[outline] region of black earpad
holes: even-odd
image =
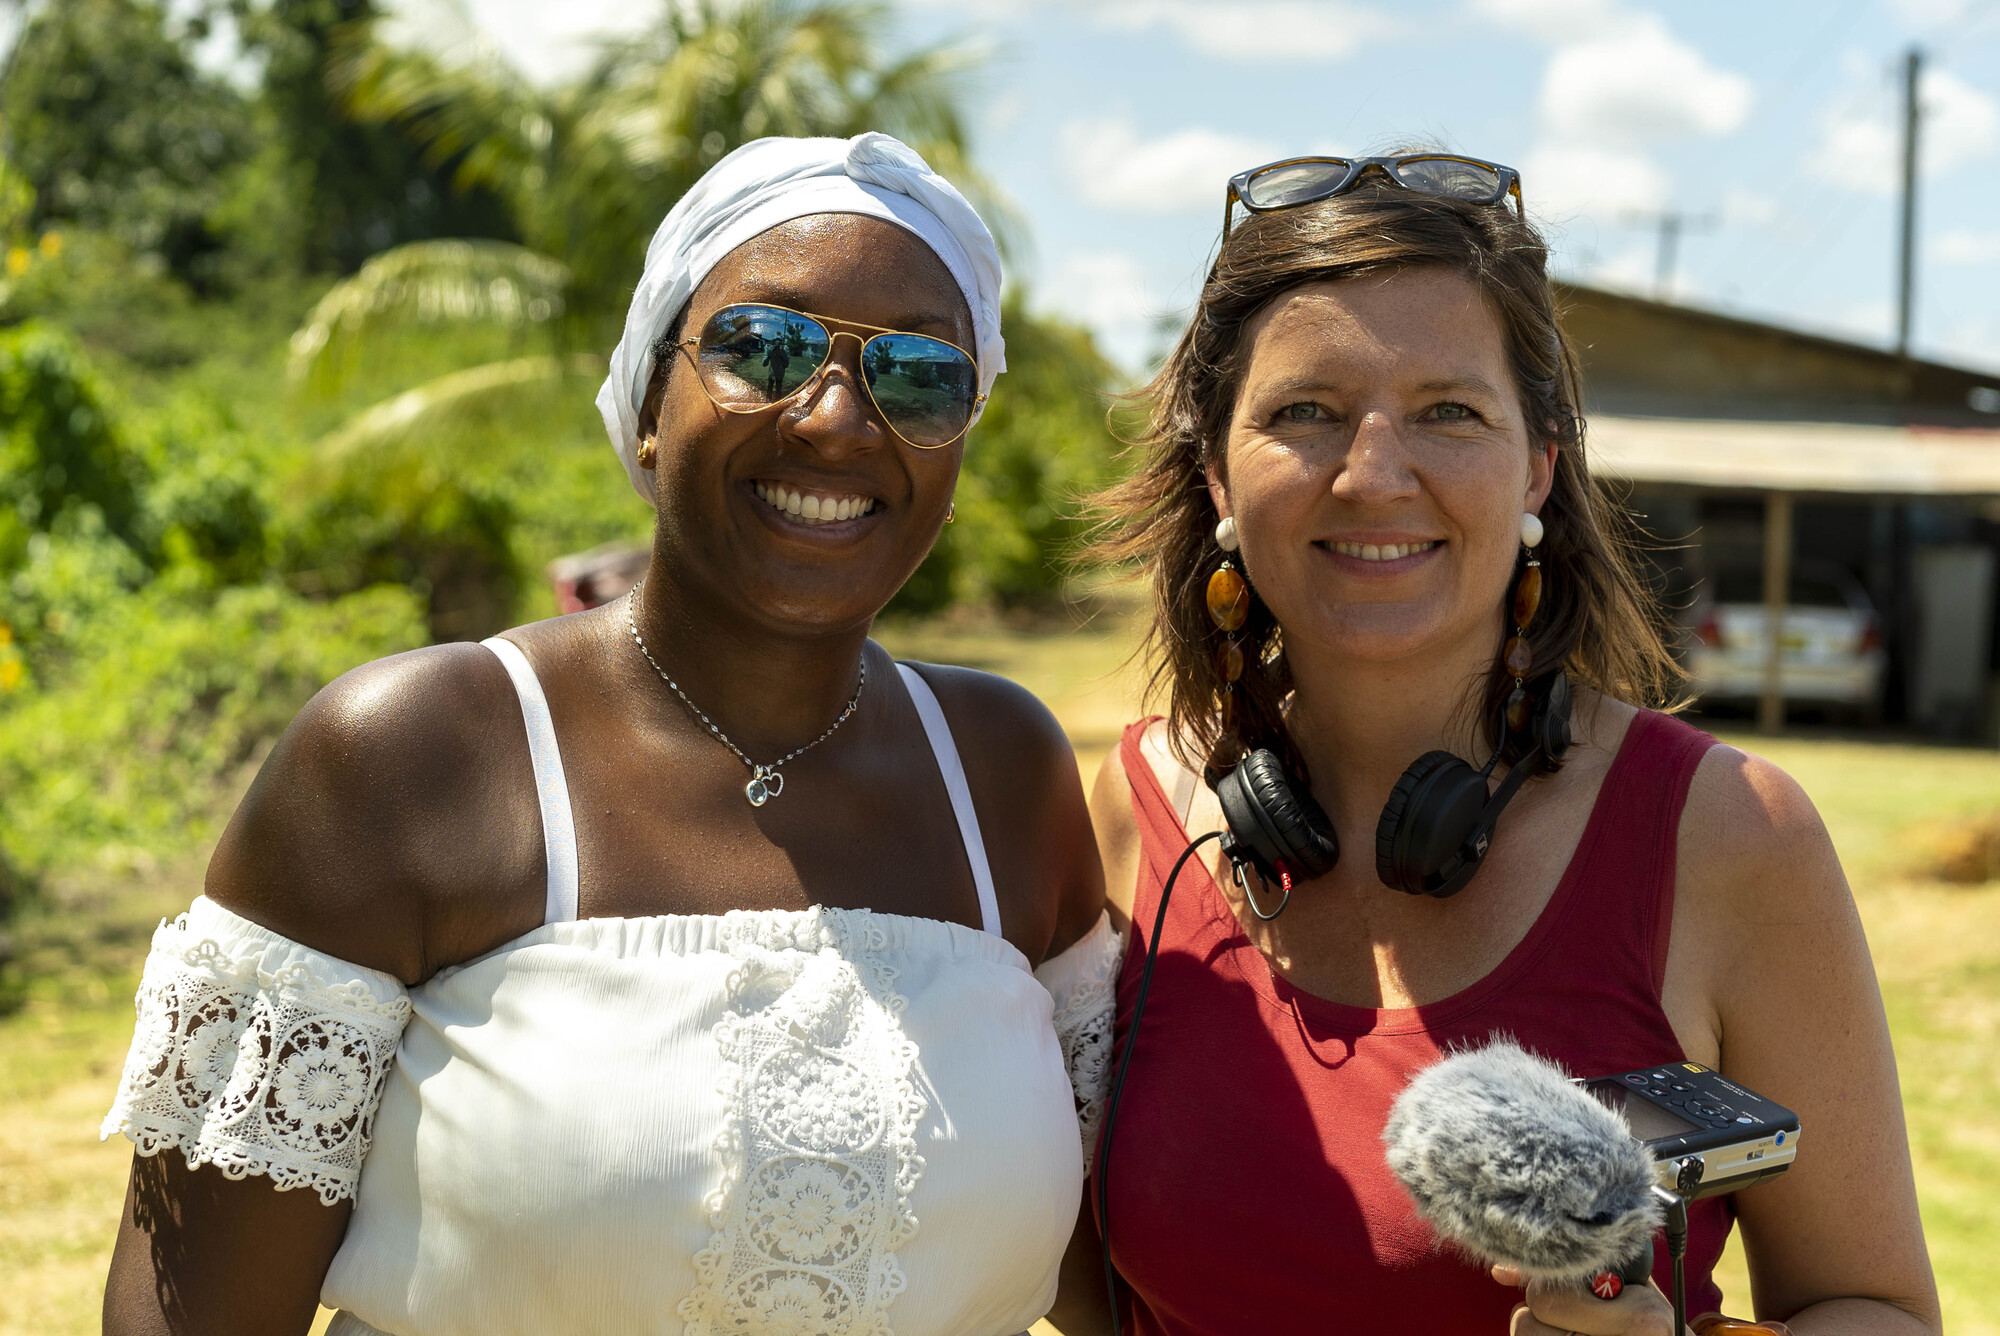
[[[1247,853],[1260,872],[1275,883],[1285,871],[1298,881],[1325,875],[1338,862],[1338,839],[1328,817],[1309,793],[1296,792],[1276,753],[1260,749],[1250,753],[1216,783],[1216,791],[1235,845]]]
[[[1552,761],[1559,761],[1572,742],[1570,723],[1572,699],[1570,684],[1566,672],[1558,672],[1552,680],[1537,721],[1540,745],[1547,758]]]
[[[1410,894],[1448,896],[1470,880],[1468,868],[1476,868],[1478,860],[1461,857],[1488,799],[1487,780],[1478,770],[1446,750],[1428,752],[1403,772],[1385,805],[1376,834],[1376,866],[1378,878],[1385,884]]]

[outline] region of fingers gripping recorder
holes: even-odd
[[[1796,1116],[1691,1062],[1577,1083],[1552,1064],[1504,1040],[1485,1048],[1453,1055],[1420,1073],[1395,1103],[1383,1135],[1389,1165],[1433,1229],[1483,1262],[1515,1268],[1528,1281],[1587,1287],[1604,1299],[1616,1298],[1628,1284],[1644,1284],[1653,1267],[1652,1234],[1663,1225],[1674,1264],[1675,1331],[1686,1322],[1682,1259],[1687,1243],[1687,1201],[1753,1185],[1789,1166],[1799,1136]]]

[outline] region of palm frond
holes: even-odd
[[[546,324],[562,314],[569,273],[562,263],[528,249],[503,242],[450,240],[409,243],[374,256],[355,274],[335,284],[316,305],[305,324],[292,336],[289,375],[292,381],[323,395],[337,391],[350,375],[367,340],[387,327],[410,324],[482,323],[516,328]]]
[[[570,377],[595,378],[604,374],[604,360],[591,355],[573,354],[568,356],[536,355],[473,367],[443,375],[362,411],[324,439],[316,453],[321,464],[336,468],[360,453],[397,446],[429,435],[448,419],[461,417],[493,401],[553,390]]]

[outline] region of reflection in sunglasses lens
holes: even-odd
[[[911,334],[881,334],[870,340],[864,352],[863,369],[870,390],[885,419],[911,443],[921,446],[942,446],[958,436],[969,422],[976,393],[976,372],[971,359],[959,349],[935,339]]]
[[[1318,199],[1337,187],[1351,169],[1345,161],[1321,161],[1278,166],[1251,179],[1244,194],[1245,202],[1256,209],[1274,209]]]
[[[828,359],[832,337],[816,319],[780,308],[746,304],[725,307],[709,319],[700,336],[696,360],[701,381],[717,404],[738,411],[753,411],[788,398],[815,375]],[[862,370],[869,390],[885,421],[910,443],[927,447],[948,444],[967,428],[977,396],[977,370],[970,356],[950,344],[920,335],[892,333],[869,338],[862,352]]]
[[[775,403],[793,393],[816,372],[826,359],[830,340],[824,328],[807,317],[775,308],[743,305],[724,308],[710,319],[700,337],[698,360],[702,382],[717,402],[727,406],[749,408]]]
[[[1431,158],[1402,163],[1395,169],[1399,180],[1406,186],[1426,193],[1478,203],[1493,203],[1500,193],[1501,174],[1490,167],[1472,163],[1442,158]]]

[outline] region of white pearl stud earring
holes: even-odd
[[[1235,518],[1231,516],[1222,518],[1215,527],[1214,535],[1217,546],[1225,552],[1233,553],[1239,549],[1240,543]]]
[[[1537,515],[1524,512],[1521,518],[1520,537],[1523,546],[1530,549],[1537,547],[1544,537],[1544,526]]]

